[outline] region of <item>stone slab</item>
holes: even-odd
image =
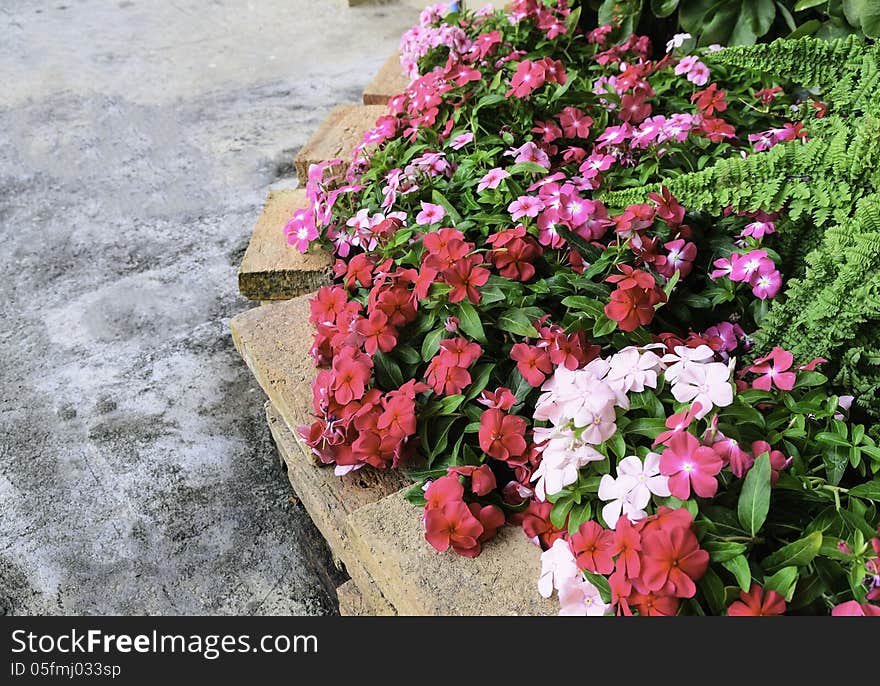
[[[341,105],[334,108],[297,155],[295,159],[295,166],[300,183],[304,185],[308,177],[308,170],[311,165],[336,159],[340,159],[347,163],[351,161],[355,147],[361,143],[365,133],[374,126],[377,118],[387,113],[386,107],[378,105]]]
[[[238,272],[239,291],[247,298],[257,301],[267,301],[287,299],[313,291],[332,282],[332,261],[329,253],[315,246],[307,253],[303,254],[287,242],[283,228],[296,210],[308,207],[305,191],[300,189],[270,192],[256,225]]]
[[[404,73],[401,66],[399,54],[396,53],[389,57],[380,70],[363,92],[363,105],[386,105],[391,98],[403,92],[409,85],[409,79]]]
[[[396,471],[378,470],[366,467],[340,477],[328,466],[316,466],[308,456],[310,452],[290,430],[271,403],[266,403],[266,410],[269,427],[287,469],[287,475],[295,492],[333,552],[343,563],[347,572],[357,585],[369,614],[384,615],[395,614],[395,608],[386,600],[350,544],[346,524],[348,516],[360,508],[380,500],[404,487],[408,482],[402,474]]]
[[[486,543],[480,556],[472,559],[435,551],[424,539],[420,510],[404,499],[404,490],[374,503],[358,509],[347,519],[351,541],[364,566],[384,595],[400,615],[555,615],[558,610],[558,601],[541,598],[536,589],[540,570],[540,550],[530,542],[519,527],[504,527],[494,539]]]
[[[336,588],[340,615],[345,616],[370,616],[373,614],[366,606],[362,595],[354,581],[350,580]]]
[[[239,314],[231,319],[230,326],[234,344],[259,384],[283,418],[292,433],[300,426],[311,423],[311,384],[316,375],[316,369],[308,353],[312,343],[312,330],[309,321],[309,294],[288,300],[262,305]]]

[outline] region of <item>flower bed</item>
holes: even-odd
[[[689,37],[677,34],[655,55],[647,39],[633,35],[613,44],[610,26],[580,31],[577,9],[520,1],[509,15],[487,11],[443,16],[444,7],[429,8],[402,42],[402,61],[413,81],[367,135],[343,177],[338,161],[311,166],[306,190],[310,203],[287,223],[289,241],[303,252],[318,240],[336,253],[336,285],[320,289],[311,304],[317,377],[313,385],[314,422],[301,433],[320,460],[343,474],[360,468],[403,469],[415,483],[408,498],[424,510],[425,538],[435,549],[475,558],[505,524],[519,525],[544,551],[536,593],[558,595],[563,614],[877,614],[880,591],[878,516],[877,345],[880,243],[878,203],[878,51],[857,42],[785,41],[753,48],[688,50]]]

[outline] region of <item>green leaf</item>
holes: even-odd
[[[666,420],[662,418],[638,418],[629,423],[624,430],[624,434],[635,434],[643,436],[647,438],[654,439],[666,428],[665,424]]]
[[[479,316],[473,305],[469,301],[465,300],[459,303],[459,325],[462,330],[472,338],[481,343],[486,343],[486,336]]]
[[[747,560],[743,555],[740,555],[722,563],[725,568],[733,574],[741,590],[747,592],[751,586],[751,574]]]
[[[473,373],[473,381],[466,394],[465,401],[470,401],[477,397],[486,387],[492,373],[496,367],[496,363],[488,363],[475,366]]]
[[[848,495],[858,497],[865,498],[880,502],[880,479],[875,479],[872,481],[861,484],[849,489]]]
[[[798,0],[794,7],[794,11],[798,12],[827,3],[829,0]]]
[[[769,511],[771,484],[770,480],[771,474],[769,457],[768,453],[762,453],[757,459],[745,478],[742,490],[737,505],[737,516],[742,526],[754,537],[760,529],[764,522]]]
[[[380,385],[387,389],[399,388],[404,383],[402,371],[396,361],[389,357],[385,354],[377,351],[372,358],[375,366],[374,370]]]
[[[516,163],[505,170],[512,175],[515,175],[519,173],[538,173],[542,175],[546,175],[548,171],[546,167],[536,163],[527,161],[527,162]]]
[[[606,577],[602,575],[583,570],[583,573],[587,580],[596,587],[605,603],[610,603],[612,595],[610,585]]]
[[[709,605],[710,608],[714,614],[719,615],[723,613],[725,609],[725,595],[723,583],[718,575],[709,567],[698,583],[698,584]]]
[[[446,211],[451,220],[454,225],[461,222],[461,216],[452,204],[447,200],[445,196],[436,189],[432,191],[432,201],[436,204],[441,205]]]
[[[598,338],[611,334],[617,327],[617,322],[607,317],[603,313],[602,317],[596,320],[592,333],[594,338]]]
[[[679,0],[651,0],[650,6],[653,13],[656,17],[664,18],[669,16],[678,8]]]
[[[595,319],[604,316],[604,307],[602,303],[595,299],[584,296],[573,295],[567,297],[562,300],[563,305],[578,313],[585,313]]]
[[[439,345],[444,333],[444,329],[434,329],[426,335],[422,343],[421,350],[421,356],[423,361],[428,362],[436,354],[439,349]]]
[[[550,514],[550,521],[555,527],[561,529],[565,527],[567,517],[574,504],[574,500],[570,498],[565,498],[556,502],[553,507]]]
[[[536,330],[527,314],[521,309],[511,309],[503,313],[499,318],[497,324],[499,328],[519,336],[534,338],[540,337],[538,331]]]
[[[730,560],[745,553],[747,549],[745,545],[736,542],[718,541],[707,541],[701,546],[710,554],[710,559],[714,562],[722,563]]]
[[[765,558],[761,562],[762,567],[769,572],[774,572],[784,567],[793,566],[795,567],[809,565],[819,552],[823,538],[821,532],[815,532],[781,548]]]
[[[590,519],[592,515],[592,508],[591,504],[587,499],[582,503],[573,507],[569,514],[568,523],[568,531],[570,535],[576,533],[582,524]]]
[[[775,591],[781,595],[787,602],[790,602],[794,594],[798,579],[799,572],[796,566],[788,566],[781,569],[771,576],[765,578],[763,586],[765,592],[770,591]]]

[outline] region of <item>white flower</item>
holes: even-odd
[[[630,497],[631,492],[637,486],[637,481],[633,476],[623,475],[615,479],[608,474],[601,477],[598,494],[600,499],[610,501],[603,506],[602,516],[608,528],[615,529],[621,514],[625,514],[631,521],[637,521],[648,514],[640,508],[635,506]]]
[[[682,47],[685,41],[693,37],[688,33],[680,33],[674,35],[671,40],[668,41],[666,45],[666,52],[669,53],[678,48]]]
[[[642,352],[639,348],[630,346],[613,355],[609,360],[610,367],[605,380],[614,391],[625,393],[632,391],[641,393],[646,387],[657,388],[657,373],[662,364],[660,357],[650,350]]]
[[[714,359],[714,352],[706,345],[701,345],[696,348],[690,348],[686,346],[676,346],[673,353],[665,354],[660,360],[668,367],[664,373],[665,378],[671,382],[675,382],[678,377],[690,366],[707,363]]]
[[[689,365],[676,379],[672,386],[672,395],[680,402],[700,403],[700,409],[693,415],[698,419],[702,419],[714,406],[723,407],[730,405],[733,400],[733,388],[730,382],[731,367],[727,364],[718,362],[713,362],[708,364],[698,365]]]
[[[564,487],[577,481],[579,469],[590,462],[604,460],[602,454],[576,438],[571,428],[535,428],[535,439],[542,454],[542,461],[530,479],[536,482],[535,495],[541,501],[545,501],[547,496],[560,492]]]
[[[560,589],[566,584],[580,576],[575,559],[568,542],[561,538],[555,540],[552,546],[541,554],[541,572],[538,582],[538,589],[541,596],[547,598],[551,597],[554,588]]]
[[[670,493],[668,486],[668,477],[660,474],[660,466],[661,454],[654,452],[648,452],[643,463],[637,456],[629,456],[620,461],[617,467],[617,471],[621,478],[625,476],[632,476],[636,481],[636,485],[630,493],[631,500],[637,508],[644,508],[650,500],[651,494],[661,497],[668,497]]]

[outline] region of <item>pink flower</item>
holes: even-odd
[[[774,269],[775,265],[772,260],[768,258],[766,251],[762,250],[753,250],[743,255],[737,255],[738,259],[734,261],[734,256],[731,254],[731,271],[729,277],[732,281],[739,282],[748,281],[756,274]]]
[[[615,158],[611,155],[599,152],[594,152],[580,165],[579,170],[587,179],[595,178],[603,171],[607,171],[615,161]]]
[[[469,143],[474,139],[474,134],[469,132],[456,136],[450,144],[451,148],[456,150],[460,149]]]
[[[773,348],[770,355],[755,360],[755,364],[748,368],[746,371],[761,375],[751,383],[754,388],[769,391],[774,386],[781,390],[792,390],[796,379],[795,373],[788,371],[793,363],[793,354],[777,346]]]
[[[780,272],[775,269],[766,271],[762,271],[752,276],[749,283],[752,287],[752,293],[761,300],[773,298],[779,293],[782,285],[782,278]]]
[[[859,604],[857,601],[853,600],[839,604],[832,609],[832,616],[838,617],[843,616],[876,616],[880,617],[880,606],[872,605],[868,603]]]
[[[559,616],[602,616],[608,611],[608,605],[603,601],[597,587],[580,577],[576,577],[563,585],[559,592],[560,607]]]
[[[508,206],[508,210],[511,214],[513,221],[518,220],[525,216],[535,218],[544,207],[544,203],[540,198],[532,196],[521,196]]]
[[[310,209],[300,209],[295,212],[293,217],[288,222],[284,230],[287,237],[288,243],[293,245],[299,252],[306,253],[309,248],[310,242],[318,238],[319,233],[315,223],[315,215]]]
[[[550,164],[549,156],[533,142],[529,141],[518,148],[513,148],[505,152],[505,156],[515,156],[514,163],[532,162],[549,169],[551,165]]]
[[[674,73],[677,75],[686,75],[688,80],[698,86],[703,86],[708,82],[710,74],[708,67],[704,64],[695,56],[688,56],[683,58],[675,68]]]
[[[680,413],[674,414],[667,418],[665,424],[668,430],[659,434],[652,444],[652,447],[662,443],[666,443],[675,435],[686,430],[690,425],[694,417],[695,413],[699,411],[700,407],[698,403],[694,403],[689,407]]]
[[[416,216],[416,223],[422,225],[428,226],[440,222],[445,217],[446,213],[445,209],[440,205],[429,203],[422,201],[421,203],[422,211]]]
[[[503,179],[510,177],[510,173],[498,167],[492,169],[484,175],[477,185],[477,191],[479,192],[489,188],[495,190]]]
[[[715,476],[719,473],[722,467],[722,461],[715,451],[701,444],[693,435],[687,432],[679,432],[667,442],[667,448],[662,454],[660,464],[660,473],[669,477],[668,486],[672,495],[682,500],[689,499],[692,489],[699,497],[710,498],[716,494],[718,486]]]
[[[505,93],[506,97],[512,96],[519,98],[523,98],[527,97],[536,89],[544,85],[546,79],[545,66],[539,62],[533,62],[529,60],[524,60],[518,64],[517,69],[511,80],[511,88]]]
[[[771,221],[761,221],[756,219],[756,220],[746,225],[740,235],[743,237],[750,236],[758,240],[762,239],[766,235],[771,234],[775,232],[775,224]]]

